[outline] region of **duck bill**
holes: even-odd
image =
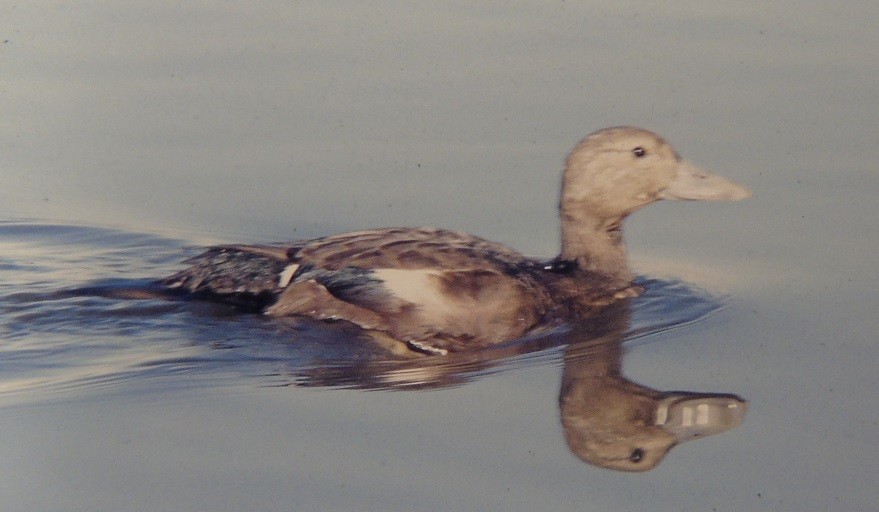
[[[679,443],[723,432],[736,427],[743,421],[747,407],[747,403],[737,395],[719,394],[703,394],[675,393],[663,399],[656,410],[655,424],[674,436]]]
[[[733,201],[741,200],[751,196],[751,192],[748,188],[733,182],[721,176],[712,174],[682,159],[678,166],[675,179],[669,186],[660,192],[658,196],[660,199],[718,201],[726,200]]]

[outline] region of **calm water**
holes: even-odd
[[[32,2],[0,7],[0,145],[0,509],[5,510],[876,510],[879,341],[876,207],[879,60],[876,3],[820,4],[679,3],[663,12],[642,2],[426,6],[388,1],[361,7],[326,2],[276,6],[230,5],[174,7],[135,2],[85,6]],[[273,241],[383,225],[433,225],[472,232],[536,255],[551,256],[557,248],[556,200],[562,158],[578,139],[595,128],[636,124],[664,134],[687,158],[752,187],[755,197],[738,204],[660,204],[633,215],[626,226],[633,262],[649,292],[611,323],[559,331],[505,347],[483,360],[456,360],[431,368],[387,365],[352,333],[315,324],[282,324],[203,303],[118,298],[174,270],[202,245],[222,241]],[[631,475],[581,462],[566,444],[559,399],[574,374],[591,378],[619,363],[635,388],[737,394],[748,401],[748,415],[738,428],[674,448],[655,470]],[[615,339],[626,351],[599,355],[575,343],[584,332]]]

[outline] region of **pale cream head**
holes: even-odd
[[[630,281],[634,277],[629,269],[621,232],[621,222],[630,214],[642,207],[662,199],[703,200],[738,200],[751,196],[748,189],[697,167],[682,159],[674,149],[661,137],[649,131],[633,127],[616,127],[600,130],[589,135],[578,144],[567,158],[563,179],[560,202],[562,239],[561,259],[576,260],[581,267],[616,277],[622,282]]]
[[[659,135],[643,129],[632,127],[615,127],[594,132],[581,141],[568,157],[564,176],[561,203],[563,213],[577,217],[586,215],[601,222],[621,219],[645,205],[660,199],[717,200],[738,200],[751,196],[748,189],[697,167],[681,158],[675,150]]]

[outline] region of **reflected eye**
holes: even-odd
[[[647,152],[643,147],[640,146],[633,149],[632,152],[637,158],[641,158],[645,156]]]
[[[644,455],[644,451],[642,449],[638,448],[638,449],[633,450],[629,457],[629,460],[634,463],[638,463],[639,462],[643,459]]]

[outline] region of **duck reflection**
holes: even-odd
[[[571,451],[585,462],[609,469],[625,471],[645,471],[656,467],[672,447],[680,443],[729,430],[740,424],[746,409],[746,402],[736,395],[691,392],[659,391],[627,380],[621,373],[623,350],[619,343],[588,342],[569,346],[565,351],[565,360],[559,400],[564,436]]]
[[[634,383],[623,376],[622,363],[625,352],[623,343],[629,322],[629,304],[621,304],[608,309],[600,316],[577,324],[563,332],[555,332],[484,350],[404,361],[369,361],[334,365],[330,364],[297,370],[297,384],[308,386],[339,386],[369,389],[419,389],[447,387],[462,384],[486,373],[497,371],[500,364],[513,366],[536,357],[557,357],[560,350],[563,355],[563,369],[559,397],[560,416],[565,439],[571,451],[584,462],[608,469],[623,471],[645,471],[656,467],[673,447],[683,442],[702,438],[734,428],[742,422],[747,407],[745,401],[736,395],[658,390]]]

